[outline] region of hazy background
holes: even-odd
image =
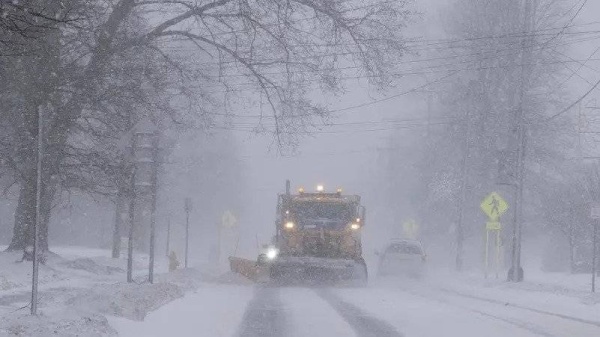
[[[435,100],[428,107],[428,94],[440,89],[435,85],[380,102],[375,101],[415,89],[439,75],[407,75],[396,87],[384,93],[374,92],[364,80],[350,80],[346,94],[338,97],[317,97],[329,103],[334,112],[324,124],[316,126],[314,132],[302,138],[297,147],[279,149],[269,131],[271,125],[268,118],[261,121],[256,117],[258,110],[233,111],[234,115],[213,122],[229,130],[213,129],[205,133],[173,134],[168,137],[173,143],[169,164],[165,165],[160,179],[163,190],[160,199],[158,229],[159,253],[164,250],[167,222],[172,224],[172,248],[182,255],[185,216],[183,209],[183,199],[190,196],[194,201],[194,210],[191,215],[192,257],[198,262],[206,260],[217,241],[217,229],[224,211],[230,210],[238,219],[237,228],[228,234],[222,254],[234,253],[255,258],[258,244],[267,243],[273,233],[277,193],[283,193],[286,179],[291,179],[293,191],[300,187],[310,190],[323,183],[329,191],[342,188],[345,193],[361,195],[368,212],[368,223],[364,229],[365,249],[368,256],[391,237],[398,235],[402,222],[415,216],[409,202],[413,196],[400,188],[393,197],[382,192],[389,183],[381,173],[389,153],[402,150],[409,165],[414,158],[410,154],[411,148],[423,141],[427,131],[435,133],[435,127],[427,128],[424,124],[407,126],[400,120],[426,117],[428,109],[435,110]],[[113,205],[89,197],[75,194],[56,206],[51,233],[51,244],[80,244],[109,247],[114,217]],[[414,18],[406,33],[407,38],[437,39],[446,37],[446,14],[450,0],[424,0],[415,2],[414,9],[422,14]],[[8,243],[12,231],[14,198],[9,195],[0,201],[0,243]],[[590,82],[599,79],[600,73],[587,69],[569,79],[567,86],[574,98],[587,90]],[[590,24],[590,29],[600,26],[600,1],[589,1],[574,23]],[[587,59],[598,46],[597,40],[572,45],[568,55],[575,59]],[[423,50],[406,57],[405,71],[421,69],[429,65],[424,59],[436,54]],[[441,233],[437,242],[424,243],[447,251],[452,249],[452,226],[457,220],[451,217],[447,219],[448,233]],[[471,237],[472,258],[467,265],[477,268],[481,237]],[[267,131],[260,133],[249,131],[247,125],[264,126]],[[392,134],[404,140],[404,144],[390,143]],[[563,2],[566,9],[580,2],[573,0]],[[600,65],[600,61],[591,61],[587,64],[594,68]],[[212,157],[205,157],[213,149],[221,149]],[[397,178],[409,181],[416,178],[408,175]],[[448,241],[447,247],[439,244],[444,240]],[[365,104],[365,106],[336,111]],[[453,251],[445,257],[452,259]],[[592,96],[600,98],[596,91]]]

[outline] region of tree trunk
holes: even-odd
[[[33,224],[35,220],[35,202],[36,200],[35,185],[27,187],[27,185],[35,184],[35,179],[32,180],[30,174],[28,181],[23,182],[21,186],[20,191],[17,208],[16,208],[12,240],[7,250],[10,251],[24,250],[29,245],[33,244],[31,232],[33,228]]]
[[[575,271],[575,261],[574,257],[575,243],[574,234],[572,228],[569,232],[568,236],[569,240],[569,244],[570,272],[572,275]]]
[[[24,181],[21,185],[18,203],[15,214],[15,218],[13,230],[13,236],[10,244],[7,250],[12,251],[24,250],[27,246],[33,246],[34,226],[36,219],[36,212],[37,174],[36,170],[32,170],[26,174]],[[41,211],[42,219],[39,230],[39,248],[42,253],[48,251],[48,226],[51,214],[51,207],[55,189],[53,186],[49,186],[46,182],[50,181],[49,172],[44,171],[42,177],[42,196]]]
[[[112,254],[112,258],[119,258],[121,249],[121,242],[122,214],[122,208],[123,198],[122,188],[119,188],[118,195],[115,204],[115,222],[113,230],[113,241]]]

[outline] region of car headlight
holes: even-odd
[[[278,254],[278,250],[275,248],[272,247],[267,250],[266,255],[269,260],[272,260],[276,258]]]

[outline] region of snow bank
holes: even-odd
[[[108,321],[105,317],[95,314],[86,315],[74,314],[66,314],[47,316],[43,314],[36,317],[32,316],[27,313],[20,313],[8,317],[4,317],[0,322],[0,337],[15,336],[40,337],[56,336],[67,337],[84,336],[88,337],[113,336],[118,336],[117,332],[109,325]]]
[[[254,288],[242,286],[213,284],[206,284],[185,297],[176,300],[148,314],[147,318],[142,322],[116,317],[108,317],[110,323],[119,333],[120,337],[163,337],[167,336],[188,337],[204,336],[209,337],[224,337],[237,336],[237,330],[242,322],[247,305],[254,295]]]
[[[64,267],[76,270],[82,270],[93,274],[100,275],[111,275],[125,272],[125,270],[122,268],[111,266],[101,265],[97,263],[97,262],[90,258],[79,258],[73,260],[60,262],[59,264]]]
[[[184,292],[181,287],[171,283],[139,284],[119,283],[121,284],[113,284],[96,286],[86,291],[86,293],[66,301],[68,305],[77,307],[86,310],[96,311],[103,314],[128,318],[134,320],[143,320],[147,313],[154,310],[171,301],[184,296]]]
[[[247,278],[239,274],[232,272],[227,272],[220,275],[214,279],[215,282],[223,284],[240,285],[251,285],[255,284],[254,282]]]
[[[58,247],[48,257],[46,265],[40,265],[39,300],[39,317],[28,316],[31,285],[31,262],[20,262],[22,253],[16,252],[0,252],[0,336],[116,336],[116,332],[110,327],[104,315],[118,316],[133,320],[143,320],[148,313],[174,300],[182,297],[186,291],[197,289],[204,281],[215,278],[196,269],[180,270],[170,273],[159,273],[166,270],[166,258],[157,257],[155,284],[146,283],[148,262],[147,255],[136,254],[134,261],[134,276],[136,283],[126,283],[126,258],[112,259],[109,250],[89,249],[78,247]]]

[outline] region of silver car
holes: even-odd
[[[424,276],[425,271],[426,255],[421,242],[417,240],[407,239],[396,239],[389,243],[382,252],[375,252],[379,257],[378,272],[378,276],[406,276],[418,278]]]

